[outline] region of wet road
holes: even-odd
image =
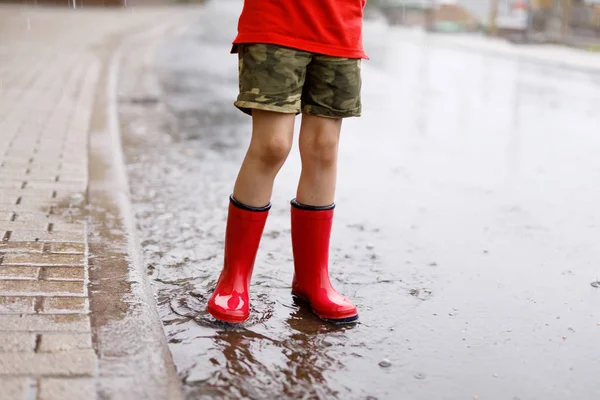
[[[357,303],[361,324],[340,328],[323,324],[290,298],[292,267],[289,224],[289,201],[294,195],[300,164],[296,147],[276,182],[273,207],[257,260],[252,289],[252,317],[243,327],[233,330],[217,323],[203,310],[220,271],[227,201],[249,138],[250,120],[231,105],[237,91],[237,57],[227,54],[241,3],[222,1],[211,3],[161,49],[158,56],[160,103],[124,109],[126,151],[134,202],[145,259],[155,287],[168,339],[189,399],[284,398],[362,399],[588,399],[600,397],[600,310],[600,289],[590,285],[600,277],[599,217],[600,183],[600,82],[596,75],[439,46],[426,38],[374,24],[365,28],[365,43],[372,60],[364,64],[364,117],[346,121],[340,152],[340,175],[331,254],[333,281],[338,289]]]

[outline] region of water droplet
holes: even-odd
[[[414,375],[414,378],[421,380],[425,379],[427,377],[426,374],[422,373],[418,373]]]
[[[375,246],[373,244],[369,243],[370,244],[367,244],[366,248],[369,249],[369,250],[374,249]]]
[[[390,361],[386,359],[383,359],[379,364],[380,367],[385,368],[391,367],[391,365],[392,365]]]

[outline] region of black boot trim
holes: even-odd
[[[291,205],[296,208],[309,211],[322,211],[333,210],[335,207],[335,203],[325,206],[313,206],[300,203],[295,199],[291,200]]]
[[[231,195],[230,196],[230,202],[236,207],[247,211],[256,212],[266,212],[270,210],[271,208],[271,203],[270,203],[263,207],[255,207],[246,205],[240,202],[234,198],[233,194]]]

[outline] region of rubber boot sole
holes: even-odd
[[[296,299],[305,304],[310,308],[313,314],[314,314],[320,319],[326,322],[336,324],[346,324],[353,323],[357,321],[359,317],[358,313],[352,316],[341,318],[334,318],[336,319],[324,317],[315,311],[308,299],[292,291],[292,294]]]
[[[248,317],[244,318],[240,318],[232,317],[228,315],[219,313],[214,310],[212,310],[208,307],[207,306],[206,310],[209,314],[219,321],[222,322],[233,324],[240,324],[244,322],[248,319]]]

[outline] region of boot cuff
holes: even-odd
[[[230,203],[236,207],[243,210],[247,211],[256,212],[265,212],[269,211],[271,207],[271,203],[270,203],[263,207],[255,207],[246,205],[240,202],[234,198],[233,194],[231,195],[230,196]]]
[[[291,205],[295,208],[308,211],[329,211],[334,209],[335,207],[335,203],[325,206],[313,206],[300,203],[295,199],[291,200]]]

